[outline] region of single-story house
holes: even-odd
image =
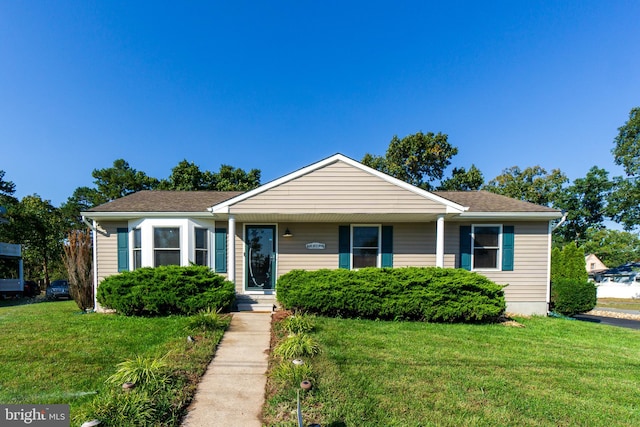
[[[551,224],[562,215],[556,210],[483,191],[461,192],[429,192],[368,167],[341,154],[336,154],[247,192],[171,191],[141,191],[96,207],[81,214],[94,230],[94,279],[96,288],[106,276],[144,266],[204,264],[235,283],[240,309],[270,306],[275,303],[276,279],[294,269],[430,266],[461,268],[475,271],[504,286],[508,312],[524,314],[547,314],[549,301]]]

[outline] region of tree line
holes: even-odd
[[[640,106],[631,110],[628,120],[619,129],[613,144],[612,153],[615,164],[622,166],[626,175],[610,177],[605,169],[593,165],[586,175],[571,182],[561,170],[555,168],[549,172],[539,165],[522,168],[515,166],[504,169],[501,174],[486,182],[482,173],[475,165],[450,167],[459,150],[449,142],[446,133],[419,132],[402,138],[393,136],[384,155],[366,154],[361,161],[366,165],[429,191],[468,191],[483,190],[566,211],[566,221],[554,233],[554,246],[561,247],[573,241],[587,253],[595,253],[607,265],[614,266],[640,258],[640,238],[636,231],[640,225]],[[123,159],[116,159],[111,167],[92,170],[93,187],[78,187],[68,199],[57,208],[35,193],[19,200],[14,197],[16,185],[5,177],[5,172],[0,169],[0,205],[6,208],[5,223],[0,223],[0,241],[22,244],[26,278],[41,280],[48,284],[51,278],[67,276],[63,261],[64,246],[73,232],[87,227],[81,221],[80,212],[141,190],[218,191],[247,191],[260,186],[261,173],[259,169],[245,170],[222,164],[218,171],[201,170],[199,166],[185,159],[177,164],[166,179],[155,178],[133,168]],[[606,228],[607,220],[620,224],[624,231]]]

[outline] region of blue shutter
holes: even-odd
[[[351,265],[350,264],[351,257],[350,250],[350,226],[339,226],[339,268],[344,269],[350,269]]]
[[[129,247],[128,228],[117,228],[117,264],[118,272],[127,271],[129,270]]]
[[[467,270],[471,270],[471,247],[472,243],[471,234],[471,226],[460,226],[460,268]]]
[[[393,226],[382,226],[382,233],[381,250],[382,254],[381,259],[381,267],[393,267]]]
[[[503,226],[502,249],[502,271],[514,271],[514,226]]]
[[[215,272],[220,273],[227,273],[227,228],[215,228]]]

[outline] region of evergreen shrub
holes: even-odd
[[[568,316],[586,312],[591,310],[596,306],[597,300],[597,293],[596,286],[591,282],[585,280],[583,281],[571,279],[557,279],[552,283],[551,300],[553,311]]]
[[[566,244],[562,249],[554,248],[552,252],[551,273],[551,300],[552,310],[558,313],[569,316],[589,311],[594,308],[597,302],[597,291],[595,285],[588,281],[588,274],[586,268],[585,258],[583,249],[578,247],[574,242]]]
[[[355,271],[346,269],[309,271],[295,270],[280,277],[277,283],[277,298],[285,308],[331,316],[388,320],[420,320],[432,322],[483,322],[492,320],[503,314],[506,306],[504,298],[503,287],[476,273],[458,269],[408,267],[404,268],[366,268]]]
[[[187,267],[175,266],[163,266],[155,268],[140,268],[133,271],[127,271],[105,278],[98,287],[97,300],[104,307],[114,309],[119,313],[126,315],[152,315],[193,314],[203,310],[229,311],[235,300],[235,285],[223,277],[211,271],[208,267],[191,265]]]

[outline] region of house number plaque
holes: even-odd
[[[306,249],[311,250],[324,250],[325,248],[325,243],[313,242],[311,243],[307,243],[306,245]]]

